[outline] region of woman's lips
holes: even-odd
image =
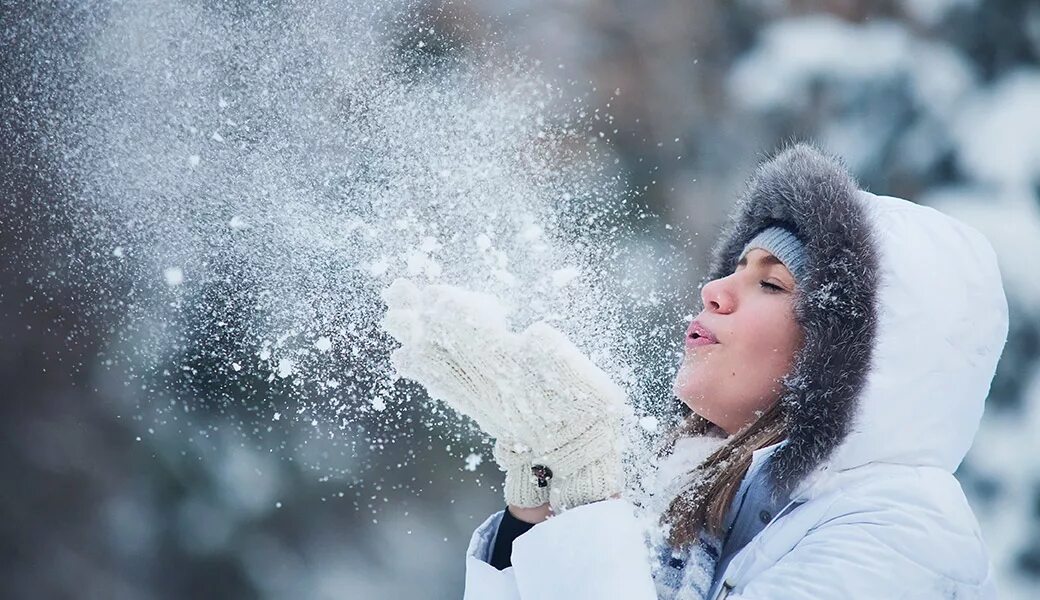
[[[694,320],[689,326],[686,334],[685,343],[687,348],[716,344],[718,343],[713,333],[705,327],[698,321]]]
[[[686,338],[685,344],[687,348],[709,345],[713,345],[718,343],[707,338],[701,337],[695,337],[689,334]]]

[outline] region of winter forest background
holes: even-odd
[[[1035,598],[1040,582],[1040,277],[1040,4],[1007,0],[643,2],[411,2],[405,1],[127,2],[1,1],[0,7],[0,582],[8,598],[459,598],[469,534],[501,502],[500,477],[481,434],[387,375],[386,340],[377,333],[378,290],[397,275],[465,284],[516,299],[521,320],[546,317],[562,327],[629,389],[649,433],[670,414],[669,378],[712,241],[751,167],[784,140],[810,138],[846,159],[864,188],[937,207],[982,229],[998,252],[1012,316],[1009,338],[974,447],[957,473],[981,522],[1006,599]]]

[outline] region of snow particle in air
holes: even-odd
[[[163,273],[166,284],[172,287],[182,284],[184,280],[183,270],[179,267],[167,267]]]

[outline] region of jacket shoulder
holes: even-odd
[[[844,524],[853,526],[864,535],[874,538],[880,546],[908,561],[951,580],[972,583],[981,583],[990,577],[991,566],[988,552],[976,518],[957,479],[945,470],[933,467],[908,467],[900,465],[884,469],[839,490],[825,514],[807,533]]]
[[[935,598],[939,597],[996,598],[996,588],[989,559],[975,520],[957,481],[942,469],[878,465],[831,474],[842,481],[825,493],[807,500],[791,512],[776,519],[735,558],[723,576],[726,586],[733,590],[733,598],[787,598],[840,599],[855,597]]]

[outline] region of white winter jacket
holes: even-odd
[[[931,208],[858,190],[849,196],[872,227],[879,252],[875,335],[869,369],[857,395],[850,428],[831,451],[792,492],[789,508],[779,513],[717,573],[711,597],[735,599],[870,599],[995,598],[997,592],[987,551],[973,514],[953,473],[970,447],[1007,334],[1007,307],[994,251],[980,232]],[[512,567],[499,571],[487,564],[500,512],[475,530],[466,564],[465,600],[569,600],[615,598],[629,600],[656,599],[650,564],[655,554],[646,544],[630,502],[616,498],[572,509],[537,525],[514,541]],[[817,158],[802,156],[785,168],[803,168]],[[844,352],[839,344],[816,360],[828,361]],[[776,446],[756,452],[756,460],[763,460]]]

